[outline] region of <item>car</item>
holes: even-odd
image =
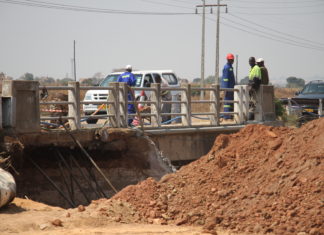
[[[136,87],[149,87],[151,83],[157,83],[157,79],[160,77],[162,81],[162,86],[175,87],[180,87],[179,81],[175,73],[171,70],[146,70],[142,71],[132,71],[136,79]],[[89,90],[85,93],[84,101],[106,101],[108,96],[108,90]],[[99,85],[101,87],[108,87],[111,82],[117,82],[119,76],[123,72],[115,72],[108,75]],[[83,110],[84,114],[88,116],[96,112],[100,105],[92,104],[83,104]],[[89,124],[96,124],[98,119],[94,118],[89,118],[85,120]],[[106,109],[101,109],[95,114],[105,114],[107,113]],[[181,91],[171,91],[171,96],[177,96]],[[141,91],[135,91],[135,95],[136,99],[139,99]],[[150,91],[146,91],[146,96],[150,98]]]
[[[300,124],[302,124],[308,121],[313,119],[318,118],[319,112],[318,113],[319,105],[319,99],[324,100],[324,81],[322,80],[315,80],[308,83],[307,83],[301,91],[296,92],[295,97],[291,99],[292,105],[292,110],[299,116],[299,120]]]

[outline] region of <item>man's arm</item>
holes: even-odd
[[[229,76],[230,78],[229,68],[227,67],[226,66],[223,70],[223,74],[221,82],[221,87],[224,88],[228,88],[229,86]]]

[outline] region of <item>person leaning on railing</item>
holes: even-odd
[[[259,66],[256,63],[255,57],[250,57],[249,60],[249,64],[251,67],[249,75],[249,85],[251,88],[249,92],[250,99],[249,108],[249,120],[255,119],[254,118],[254,113],[256,108],[256,104],[257,100],[256,93],[260,87],[262,75],[261,74],[261,70]]]
[[[259,67],[260,67],[261,73],[261,84],[264,85],[268,85],[269,83],[269,78],[268,71],[264,64],[264,59],[262,58],[258,58],[256,62]]]

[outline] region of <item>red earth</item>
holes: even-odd
[[[150,178],[136,185],[128,186],[112,198],[112,200],[122,200],[133,206],[139,215],[135,220],[150,223],[185,225],[203,225],[206,231],[213,233],[218,229],[228,229],[235,232],[287,234],[324,234],[323,216],[324,194],[324,167],[323,163],[324,151],[324,117],[309,123],[298,129],[294,129],[283,127],[274,127],[259,125],[248,125],[239,132],[231,135],[221,135],[216,138],[214,145],[208,154],[196,161],[183,167],[175,173],[166,175],[158,182]]]
[[[203,231],[213,234],[274,234],[317,235],[324,234],[323,216],[324,194],[324,167],[323,163],[324,151],[324,117],[306,124],[298,129],[257,125],[248,125],[239,132],[231,135],[221,135],[216,138],[214,145],[208,154],[196,161],[183,167],[175,173],[166,175],[158,182],[150,178],[136,185],[128,186],[110,199],[100,199],[92,202],[89,206],[66,210],[45,205],[35,207],[34,202],[29,200],[17,199],[7,208],[0,209],[0,234],[7,234],[17,233],[22,234],[152,234],[158,233],[169,234],[200,234],[199,227],[203,227]],[[160,224],[169,226],[154,227]]]

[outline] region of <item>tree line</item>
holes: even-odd
[[[74,81],[74,79],[66,77],[67,78],[58,79],[48,76],[35,76],[31,73],[27,72],[28,73],[25,73],[16,80],[36,81],[37,81],[42,85],[63,85],[63,86],[67,85],[69,81]],[[92,77],[88,78],[82,78],[79,80],[81,84],[81,85],[88,86],[95,86],[99,84],[104,78],[104,75],[101,73],[95,73]],[[13,78],[9,76],[6,76],[4,72],[0,72],[0,81],[5,80],[13,80]]]
[[[286,87],[289,88],[303,88],[305,85],[305,80],[301,78],[293,77],[295,76],[291,76],[287,78],[286,79]],[[204,81],[205,84],[210,84],[210,85],[215,83],[215,76],[208,76]],[[247,85],[249,81],[249,77],[247,76],[240,80],[238,84],[241,85]],[[201,80],[200,78],[195,78],[193,81],[194,84],[200,84]]]

